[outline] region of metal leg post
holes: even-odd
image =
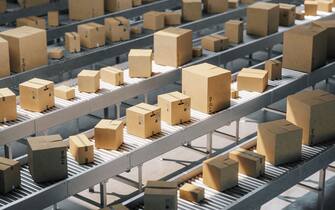
[[[144,102],[147,103],[148,103],[148,93],[144,94]]]
[[[208,158],[210,158],[212,154],[212,143],[213,145],[212,138],[213,132],[211,132],[207,134],[207,148]]]
[[[319,186],[318,197],[318,208],[316,209],[320,210],[323,210],[324,208],[324,202],[325,186],[325,181],[326,169],[322,169],[321,171],[320,169],[319,176],[319,181],[318,188]]]
[[[93,186],[89,188],[89,192],[92,193],[94,193],[95,192],[94,187],[95,186]]]
[[[143,175],[142,171],[143,165],[139,165],[138,168],[138,188],[140,192],[143,190],[143,179],[142,175]]]
[[[272,57],[272,47],[269,47],[268,50],[268,59],[271,59]]]
[[[253,53],[249,54],[249,66],[253,66],[252,65],[253,54],[251,54]]]
[[[56,203],[57,204],[53,204],[52,209],[54,210],[58,210],[59,208],[58,209],[58,204]]]
[[[239,118],[236,122],[236,142],[237,144],[240,138],[240,120]]]
[[[106,190],[107,192],[106,185],[107,181],[104,181],[100,183],[100,202],[101,208],[103,208],[107,206],[107,194]]]
[[[109,119],[109,108],[107,107],[105,108],[104,109],[104,117],[105,119]]]
[[[9,159],[13,159],[12,149],[11,144],[6,144],[5,146],[4,144],[5,157]]]
[[[115,113],[116,119],[119,119],[121,115],[120,113],[121,111],[120,107],[121,109],[121,104],[119,103],[115,105]]]

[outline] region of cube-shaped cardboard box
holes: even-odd
[[[17,111],[16,100],[16,96],[10,89],[6,88],[2,88],[1,90],[0,88],[0,122],[2,122],[13,121],[17,119]]]
[[[97,92],[100,88],[100,73],[99,71],[87,70],[82,70],[78,75],[78,89],[80,92],[93,93]]]
[[[282,65],[281,61],[270,59],[272,60],[267,60],[265,63],[265,69],[268,73],[268,79],[271,80],[280,80],[282,77]]]
[[[48,26],[51,27],[58,27],[59,25],[59,11],[57,10],[55,11],[48,11]]]
[[[228,8],[233,9],[237,8],[239,5],[239,0],[228,0]]]
[[[318,1],[314,1],[312,0],[306,1],[306,0],[304,1],[304,5],[305,15],[308,16],[317,16],[318,5]]]
[[[78,33],[74,32],[68,32],[66,33],[65,34],[65,49],[71,53],[76,53],[81,51],[80,37]]]
[[[305,18],[305,12],[300,10],[296,10],[296,20],[304,20]]]
[[[335,45],[331,43],[333,43],[333,39],[335,36],[335,21],[333,20],[319,20],[321,21],[316,21],[313,23],[319,26],[320,26],[326,30],[327,36],[327,56],[330,60],[331,59],[335,58]],[[335,7],[335,2],[334,5]]]
[[[179,25],[181,24],[181,20],[182,18],[181,13],[177,12],[164,12],[165,21],[165,25],[168,26],[172,26]]]
[[[100,76],[101,80],[107,83],[117,86],[123,85],[124,83],[124,72],[121,70],[114,67],[106,67],[101,69],[100,70]]]
[[[152,181],[148,181],[144,193],[144,210],[156,210],[160,209],[173,210],[177,210],[178,203],[177,200],[177,187],[178,187],[176,182],[153,181]]]
[[[327,13],[332,12],[333,2],[332,2],[328,0],[319,0],[317,1],[318,3],[318,10],[320,11],[327,12],[329,12]]]
[[[119,16],[117,17],[106,18],[104,21],[105,26],[106,34],[107,39],[113,42],[123,41],[131,39],[130,38],[130,25],[129,20],[123,17]]]
[[[142,0],[132,0],[132,6],[135,7],[142,5]]]
[[[68,2],[69,18],[72,20],[82,20],[104,15],[104,0],[93,0],[95,1],[89,0],[69,0]],[[121,0],[124,1],[126,0]]]
[[[19,27],[24,26],[28,26],[41,29],[46,29],[46,20],[43,18],[42,18],[35,16],[28,16],[30,17],[26,17],[18,18],[16,21],[16,26]]]
[[[182,17],[184,21],[194,21],[202,18],[202,1],[200,0],[182,0]]]
[[[0,60],[0,78],[2,77],[9,76],[10,74],[10,63],[9,52],[9,48],[8,41],[0,37],[0,55],[1,53]]]
[[[95,127],[94,131],[95,135],[95,146],[98,148],[110,150],[116,150],[122,145],[123,141],[123,131],[124,125],[123,121],[111,120],[101,120]]]
[[[204,8],[207,13],[222,13],[227,11],[228,9],[228,0],[204,0]]]
[[[54,48],[48,49],[48,58],[51,59],[56,59],[58,60],[63,58],[64,56],[64,50],[61,48],[58,47]]]
[[[280,3],[279,5],[280,9],[280,13],[279,24],[282,26],[291,26],[295,24],[296,14],[296,6],[291,4],[286,4]]]
[[[70,151],[75,160],[81,165],[84,164],[94,163],[94,144],[88,139],[86,135],[82,134],[78,134],[80,135],[70,136],[69,139]]]
[[[201,40],[201,44],[202,48],[208,50],[208,51],[217,52],[225,49],[229,47],[229,40],[227,37],[220,35],[210,35],[203,37]]]
[[[203,54],[203,48],[201,47],[194,47],[192,50],[192,54],[193,58],[197,57],[201,57]]]
[[[8,193],[21,185],[21,181],[20,170],[21,167],[19,162],[15,160],[0,157],[0,194],[4,194]]]
[[[131,4],[133,3],[132,0],[105,0],[105,6],[107,11],[112,12],[120,11],[125,10],[131,8],[132,8],[133,5]]]
[[[186,200],[190,202],[198,203],[204,200],[204,188],[197,186],[192,184],[186,183],[179,189],[180,194],[180,198]]]
[[[146,78],[151,77],[152,73],[152,62],[153,54],[151,49],[131,49],[128,55],[129,75],[131,77],[139,77]]]
[[[63,85],[60,86],[56,87],[55,88],[55,97],[56,97],[66,100],[70,100],[74,98],[75,98],[75,90],[74,88]]]
[[[244,90],[254,92],[263,92],[266,90],[268,83],[268,72],[264,70],[256,69],[243,68],[238,74],[237,79],[237,88],[240,92],[240,90]]]
[[[165,16],[163,12],[153,11],[149,11],[151,12],[144,13],[143,16],[143,28],[155,31],[162,29],[165,27]]]
[[[80,41],[81,45],[82,46],[86,48],[95,48],[100,47],[105,45],[106,34],[105,33],[105,29],[104,25],[99,24],[95,23],[92,22],[92,23],[83,24],[78,26],[78,33],[80,37]]]
[[[230,20],[226,22],[224,26],[225,30],[225,35],[228,39],[230,43],[238,44],[242,42],[243,42],[243,28],[244,30],[243,22],[238,20]]]

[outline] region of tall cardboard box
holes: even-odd
[[[146,138],[151,137],[151,136],[161,132],[161,109],[158,107],[151,105],[143,103],[134,106],[127,109],[126,112],[126,117],[127,131],[129,134],[137,136],[142,138]]]
[[[107,11],[112,12],[120,11],[125,10],[131,8],[132,8],[132,0],[105,0],[105,6]]]
[[[4,13],[6,11],[7,7],[7,0],[0,0],[0,13]]]
[[[59,19],[59,11],[57,10],[55,11],[49,11],[48,14],[48,26],[51,27],[58,27],[60,23],[58,22],[60,22]]]
[[[225,30],[225,35],[228,39],[230,43],[233,43],[238,44],[242,42],[243,42],[243,28],[244,30],[243,22],[238,20],[230,20],[226,22],[224,26]]]
[[[267,60],[265,63],[265,69],[268,73],[268,79],[271,80],[280,80],[282,77],[282,65],[281,61],[270,59],[272,60]]]
[[[6,88],[2,88],[1,90],[0,88],[0,122],[4,122],[16,120],[17,116],[16,97],[16,96],[10,89]]]
[[[101,69],[100,70],[100,77],[102,81],[112,84],[112,85],[119,86],[124,84],[124,73],[122,70],[112,67],[106,67]]]
[[[220,157],[215,157],[204,161],[203,168],[202,167],[203,177],[203,183],[209,187],[218,191],[223,191],[229,189],[238,185],[238,170],[239,164],[237,161],[227,158],[228,157],[218,156]]]
[[[231,72],[222,68],[206,63],[201,64],[192,66],[182,69],[182,91],[184,95],[190,96],[192,101],[191,106],[192,108],[205,113],[213,113],[221,110],[226,108],[230,106],[231,77]]]
[[[65,49],[71,53],[80,52],[81,50],[80,37],[78,33],[74,32],[68,32],[66,33],[65,34]]]
[[[152,71],[152,59],[153,55],[151,49],[131,49],[128,55],[129,75],[131,77],[139,77],[146,78],[151,77]]]
[[[255,92],[259,92],[261,93],[265,91],[267,87],[268,83],[268,72],[263,70],[243,68],[238,74],[237,79],[237,87],[238,91],[243,90]]]
[[[21,167],[19,162],[18,161],[0,157],[0,194],[4,194],[8,193],[21,185],[21,181],[20,170]]]
[[[119,16],[117,17],[107,18],[104,20],[105,26],[106,35],[107,39],[113,42],[123,41],[131,39],[130,38],[130,25],[129,20],[123,17]]]
[[[78,26],[78,33],[80,37],[80,41],[81,45],[82,46],[86,48],[93,48],[100,47],[105,45],[106,34],[104,25],[99,24],[95,23],[86,23],[88,24],[83,24]]]
[[[163,12],[154,11],[150,11],[143,14],[143,28],[156,31],[164,28],[165,26],[165,16]]]
[[[26,26],[21,27],[5,31],[0,33],[0,37],[1,37],[7,40],[9,45],[9,50],[11,71],[18,73],[30,70],[48,64],[47,44],[46,31],[44,30]]]
[[[1,53],[0,60],[0,78],[2,77],[9,76],[10,74],[10,63],[9,52],[9,48],[8,41],[0,37],[0,55]]]
[[[94,161],[94,145],[84,134],[80,134],[78,135],[69,137],[69,143],[70,151],[74,158],[80,165],[85,164],[93,163]]]
[[[17,0],[18,4],[19,2],[20,7],[24,8],[28,8],[37,6],[49,3],[51,1],[49,0]]]
[[[169,66],[176,67],[183,65],[192,60],[192,30],[170,27],[161,31],[154,33],[154,59],[157,64]]]
[[[83,20],[87,19],[104,15],[104,0],[97,0],[91,1],[93,0],[68,0],[69,19],[73,20]]]
[[[168,26],[173,26],[180,25],[181,23],[182,16],[181,13],[177,12],[164,12],[165,21],[165,25]]]
[[[332,7],[333,3],[331,1],[327,0],[318,0],[318,9],[319,11],[328,12],[332,12]]]
[[[67,148],[68,150],[67,144],[63,141],[61,136],[57,135],[51,135],[53,136],[48,136],[32,137],[27,139],[28,146],[27,144],[28,161],[29,169],[33,179],[36,183],[40,183],[58,181],[67,178]]]
[[[177,92],[166,93],[168,94],[163,94],[158,96],[158,105],[161,109],[161,119],[169,124],[174,125],[182,123],[189,122],[191,118],[191,111],[190,113],[191,105],[191,98],[181,93],[176,91]]]
[[[325,29],[328,37],[327,40],[327,57],[331,59],[334,58],[335,58],[335,45],[331,43],[333,43],[333,37],[335,37],[335,20],[319,20],[321,21],[316,21],[313,23],[319,26],[320,26]],[[335,7],[335,4],[334,5]]]
[[[204,8],[207,13],[222,13],[227,11],[228,9],[228,0],[204,0]]]
[[[291,4],[281,4],[283,3],[279,4],[280,9],[280,13],[279,24],[282,26],[291,26],[295,24],[296,14],[296,6]]]
[[[178,206],[177,197],[177,183],[173,182],[153,181],[148,181],[146,188],[144,192],[144,210],[156,210],[160,209],[171,210],[177,210]]]
[[[54,91],[54,84],[52,81],[44,80],[36,78],[34,78],[30,80],[20,84],[19,86],[20,98],[20,104],[21,108],[31,111],[36,112],[42,112],[51,108],[55,106]]]
[[[316,1],[311,0],[309,1],[304,1],[304,5],[305,15],[308,16],[317,16],[318,4],[318,2]]]
[[[309,24],[296,27],[284,33],[283,48],[283,67],[285,68],[303,72],[310,73],[314,70],[326,64],[327,56],[327,33],[324,28],[314,24]]]
[[[303,134],[302,128],[299,127],[285,120],[278,120],[270,122],[262,123],[258,125],[257,136],[257,153],[265,156],[267,161],[275,166],[292,162],[300,160],[301,156],[302,132]]]
[[[97,92],[100,88],[100,78],[99,71],[87,70],[82,70],[78,75],[78,89],[80,92],[93,93]]]
[[[204,188],[191,184],[187,183],[181,187],[179,191],[180,193],[180,198],[181,198],[190,202],[198,203],[204,200]]]
[[[112,150],[116,150],[122,145],[123,141],[123,131],[124,125],[123,121],[111,120],[101,120],[95,127],[94,131],[95,139],[95,146],[98,148]]]
[[[194,21],[202,18],[202,1],[200,0],[182,0],[182,17],[184,21]]]
[[[217,52],[221,51],[228,48],[229,46],[229,40],[227,37],[220,35],[216,34],[214,35],[210,35],[206,36],[201,39],[201,44],[202,48],[208,50],[208,51]]]
[[[279,5],[277,4],[271,3],[259,2],[249,6],[247,9],[247,33],[251,35],[261,36],[261,37],[269,35],[274,33],[278,31],[279,21]]]
[[[56,97],[66,100],[70,100],[74,98],[75,98],[75,89],[64,85],[60,85],[62,86],[55,87],[55,97]]]
[[[307,91],[299,93],[292,95],[287,98],[287,115],[286,119],[299,127],[303,128],[302,143],[308,145],[312,145],[324,142],[324,141],[332,139],[335,137],[335,123],[334,119],[335,115],[335,95],[321,90],[317,90],[315,91]]]

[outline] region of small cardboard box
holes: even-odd
[[[24,26],[28,26],[41,29],[46,29],[46,22],[44,18],[42,18],[35,16],[30,16],[28,17],[18,18],[16,21],[16,26],[19,27]]]
[[[268,73],[268,79],[271,80],[280,80],[282,77],[282,65],[281,61],[275,60],[267,60],[265,63],[265,69]]]
[[[16,120],[17,116],[16,97],[16,96],[10,89],[6,88],[2,88],[1,90],[0,88],[0,108],[1,112],[0,113],[0,122],[4,122]]]
[[[237,8],[238,6],[239,8],[239,0],[228,0],[228,8],[233,9]]]
[[[126,118],[127,130],[129,134],[137,136],[143,138],[148,138],[152,136],[161,132],[161,109],[158,107],[143,103],[134,106],[127,109],[126,112]]]
[[[232,89],[231,92],[231,97],[232,99],[236,99],[239,98],[239,91],[234,89]]]
[[[158,98],[158,105],[161,109],[161,115],[162,121],[164,121],[171,125],[174,125],[187,122],[190,121],[191,117],[191,111],[190,113],[191,105],[191,99],[190,97],[178,92],[172,92],[167,94],[159,95]]]
[[[229,40],[227,37],[219,35],[209,35],[202,38],[201,41],[202,48],[207,50],[210,51],[216,52],[221,51],[228,48],[229,46]]]
[[[192,49],[193,45],[192,38],[192,31],[187,29],[170,27],[161,31],[154,33],[154,59],[157,64],[168,66],[177,67],[187,63],[192,60]]]
[[[184,21],[194,21],[202,18],[202,1],[200,0],[182,0],[182,17]]]
[[[130,25],[129,20],[123,17],[119,16],[117,17],[106,18],[104,21],[105,26],[106,34],[107,39],[113,42],[123,41],[131,39],[130,38]]]
[[[287,98],[287,114],[286,119],[299,127],[303,128],[303,144],[310,145],[321,143],[325,141],[330,140],[335,137],[335,123],[334,119],[335,115],[335,95],[321,90],[314,91],[307,91],[299,93],[292,95]]]
[[[142,26],[132,26],[130,29],[131,34],[142,34]]]
[[[192,51],[192,55],[194,58],[197,57],[201,57],[203,54],[203,48],[201,47],[193,47]]]
[[[68,32],[66,33],[65,34],[65,49],[71,53],[79,52],[81,51],[80,38],[79,34],[75,32]]]
[[[58,59],[58,60],[64,57],[64,50],[60,48],[51,48],[53,49],[49,49],[48,52],[48,58],[53,59]]]
[[[20,168],[21,168],[20,164],[18,161],[0,157],[0,194],[4,194],[8,193],[16,188],[18,188],[21,184]]]
[[[132,0],[132,6],[135,7],[142,5],[142,0]]]
[[[31,111],[36,112],[42,112],[53,107],[54,107],[55,103],[54,94],[54,83],[51,81],[34,78],[19,85],[20,99],[20,104],[21,108]]]
[[[192,108],[205,113],[213,113],[221,110],[226,108],[230,106],[231,79],[231,72],[222,68],[206,63],[201,64],[192,66],[182,69],[182,91],[184,95],[190,96],[192,101],[191,106]]]
[[[303,11],[296,10],[296,20],[304,20],[305,18],[305,12]]]
[[[99,71],[89,70],[82,70],[78,75],[78,89],[80,92],[93,93],[97,92],[100,88],[100,78]]]
[[[154,11],[150,11],[143,14],[143,28],[155,31],[162,29],[165,27],[165,16],[163,12]]]
[[[95,135],[95,144],[97,148],[105,149],[110,150],[116,150],[122,145],[123,141],[123,131],[124,125],[123,121],[109,120],[101,120],[95,127],[94,131]]]
[[[254,69],[244,68],[238,73],[237,80],[237,87],[238,91],[243,90],[255,92],[259,92],[261,93],[265,91],[267,87],[268,83],[268,72],[263,70],[258,69]]]
[[[204,188],[187,183],[186,182],[179,190],[180,194],[180,198],[181,198],[190,202],[199,203],[204,200]]]
[[[229,153],[229,158],[239,162],[239,173],[240,173],[256,178],[265,173],[265,156],[253,152],[242,148],[238,149],[233,151]]]
[[[58,27],[60,23],[58,22],[60,22],[59,19],[59,11],[57,10],[55,11],[48,11],[48,26],[51,27]]]
[[[314,23],[319,26],[320,26],[325,29],[328,37],[327,42],[328,42],[327,49],[327,56],[330,60],[331,59],[335,58],[335,45],[331,43],[333,43],[333,39],[335,36],[335,21],[333,20],[322,20],[318,21],[315,21]],[[335,4],[334,5],[335,7]]]
[[[132,8],[132,0],[105,0],[105,6],[107,11],[112,12],[120,11],[125,10],[131,8]]]
[[[61,85],[62,86],[55,87],[55,97],[56,97],[66,100],[70,100],[74,98],[75,98],[75,89],[67,86]]]
[[[105,29],[104,25],[99,24],[95,23],[86,23],[88,24],[83,24],[78,26],[78,34],[79,32],[81,46],[85,47],[86,48],[95,48],[100,47],[105,45],[105,41],[106,37],[105,33]]]
[[[89,0],[68,0],[69,19],[73,20],[83,20],[104,15],[104,0],[93,0],[95,1]],[[126,0],[121,0],[124,1]]]
[[[139,77],[146,78],[151,77],[152,73],[152,62],[153,54],[151,49],[131,49],[128,55],[129,75],[131,77]]]
[[[331,1],[327,0],[319,0],[317,1],[318,5],[318,9],[317,10],[325,12],[332,12],[332,8],[333,4]]]
[[[207,13],[212,13],[210,14],[217,13],[222,13],[227,11],[228,9],[228,0],[204,0],[204,8]]]
[[[171,210],[177,210],[178,206],[177,197],[177,183],[173,182],[155,181],[148,181],[147,185],[144,192],[144,210],[156,210],[160,209]]]
[[[7,9],[7,0],[0,0],[0,13],[4,13]]]
[[[100,69],[100,76],[101,80],[107,83],[109,83],[116,86],[119,86],[124,84],[124,72],[121,70],[114,67],[107,67]]]
[[[179,25],[181,24],[181,20],[182,18],[181,13],[175,12],[166,12],[164,13],[165,17],[165,25],[168,26],[174,26]]]
[[[69,139],[70,151],[74,158],[80,165],[85,164],[93,163],[94,161],[94,145],[84,134],[80,134],[75,136],[70,136]]]
[[[308,16],[317,16],[318,4],[318,2],[316,1],[312,1],[314,0],[306,1],[307,0],[304,1],[304,5],[305,15]]]
[[[226,22],[224,26],[225,30],[225,35],[228,39],[230,43],[233,43],[238,44],[242,42],[243,42],[243,32],[244,28],[243,26],[243,22],[238,20],[230,20]]]
[[[220,157],[215,157],[204,161],[203,168],[203,183],[209,187],[218,191],[223,191],[229,189],[238,185],[238,172],[239,164],[237,161],[227,158],[228,157],[218,156]]]
[[[40,183],[58,181],[67,178],[67,153],[68,145],[65,143],[60,135],[51,135],[53,136],[48,136],[32,137],[27,139],[28,146],[27,148],[29,169],[33,179],[36,183]]]
[[[291,26],[295,24],[296,14],[296,6],[291,4],[284,4],[280,3],[279,5],[280,11],[279,25],[284,26]]]
[[[262,123],[258,125],[257,138],[257,153],[265,156],[267,161],[275,166],[300,160],[301,156],[302,146],[302,129],[289,122],[285,120],[278,120],[270,122]]]
[[[21,8],[28,8],[40,5],[46,4],[50,2],[50,0],[17,0],[17,1],[19,4]]]
[[[0,60],[0,78],[2,77],[9,76],[10,74],[10,63],[9,52],[9,48],[8,41],[0,37],[0,55],[1,53]]]

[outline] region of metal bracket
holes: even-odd
[[[143,175],[142,168],[143,170],[143,165],[141,164],[142,165],[138,165],[138,189],[141,193],[143,190]]]
[[[9,159],[13,159],[12,147],[11,144],[8,144],[4,145],[4,147],[5,157]]]
[[[100,183],[100,204],[101,208],[103,208],[107,206],[107,187],[106,185],[107,181],[104,181]]]

